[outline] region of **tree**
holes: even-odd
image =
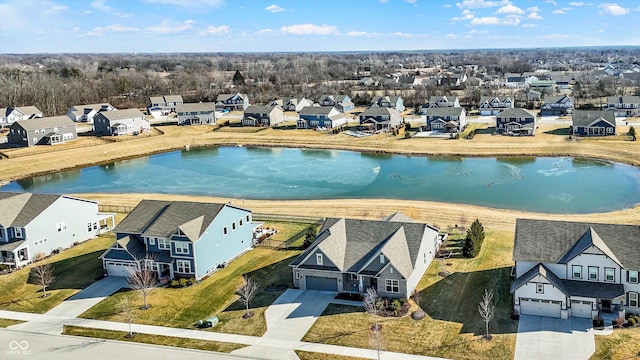
[[[634,127],[632,125],[629,130],[628,135],[631,136],[633,141],[636,141],[636,131]]]
[[[313,242],[315,240],[316,232],[312,226],[306,229],[304,235],[305,236],[303,244],[303,248],[308,248]]]
[[[258,292],[259,283],[252,278],[248,276],[244,275],[243,278],[244,281],[242,286],[238,290],[237,292],[240,297],[241,302],[245,305],[245,313],[242,318],[248,318],[253,316],[253,312],[249,312],[249,307],[250,303]]]
[[[466,257],[472,258],[478,255],[480,251],[485,235],[483,225],[477,218],[471,225],[467,232],[463,249],[463,255]]]
[[[43,294],[42,297],[48,296],[46,290],[48,286],[52,284],[55,280],[54,274],[53,276],[54,268],[51,264],[44,264],[35,267],[31,270],[30,275],[30,279],[31,283],[41,286]]]
[[[133,302],[128,294],[126,294],[117,302],[117,307],[119,311],[124,313],[127,319],[129,332],[126,336],[128,338],[134,337],[137,334],[132,331],[132,319],[133,321],[132,306]]]
[[[491,340],[489,332],[489,322],[494,318],[495,310],[495,306],[493,303],[493,297],[494,295],[493,290],[489,290],[485,289],[482,301],[479,303],[478,308],[479,313],[485,322],[486,330],[485,339]]]
[[[378,360],[380,359],[380,354],[382,350],[383,346],[383,338],[381,332],[382,326],[379,322],[378,316],[382,303],[377,292],[374,288],[367,288],[364,295],[363,300],[363,306],[365,311],[370,314],[374,316],[374,323],[371,327],[372,332],[371,337],[372,344],[377,352],[377,356]]]
[[[158,283],[157,275],[156,271],[144,267],[140,270],[136,271],[130,271],[130,275],[129,282],[130,287],[135,290],[139,290],[142,295],[144,304],[141,309],[145,310],[151,308],[147,301],[147,297],[152,291]],[[142,260],[142,264],[146,264],[146,259]]]
[[[243,76],[238,69],[236,71],[233,77],[232,83],[237,86],[243,85],[245,84],[245,80]]]

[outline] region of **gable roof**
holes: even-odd
[[[362,116],[371,116],[375,117],[380,116],[400,116],[400,112],[397,110],[393,108],[383,107],[371,107],[366,110],[359,115]]]
[[[597,248],[610,258],[621,266],[622,265],[615,255],[603,241],[593,228],[594,227],[589,226],[589,228],[572,247],[558,262],[565,264],[571,260],[579,255],[591,246],[595,246]]]
[[[86,109],[92,109],[96,111],[99,111],[104,108],[113,108],[113,106],[109,103],[95,103],[97,104],[93,104],[77,105],[73,106],[68,110],[73,112],[76,111],[83,111]]]
[[[496,114],[496,118],[531,118],[535,119],[535,116],[525,109],[519,108],[508,108],[503,111],[497,115]]]
[[[66,116],[44,117],[37,117],[29,119],[21,120],[16,121],[15,124],[17,124],[26,130],[32,130],[45,128],[60,127],[66,127],[68,126],[75,127],[75,123],[65,115]]]
[[[427,108],[426,111],[426,115],[429,117],[435,117],[456,116],[460,116],[464,113],[464,108],[460,107],[435,107],[433,108]]]
[[[271,106],[265,105],[267,106],[259,105],[249,105],[244,111],[245,114],[267,114],[271,113],[274,109],[282,109],[278,106]]]
[[[510,97],[508,96],[482,96],[480,100],[480,104],[486,102],[490,103],[495,99],[502,103],[507,101],[508,100],[512,101]]]
[[[237,95],[238,96],[244,100],[247,96],[246,94],[236,93],[232,94],[219,94],[216,99],[216,101],[224,101],[232,98]]]
[[[616,126],[615,115],[614,111],[594,110],[574,110],[572,117],[572,122],[573,126],[588,126],[598,119],[601,118],[615,127]]]
[[[142,117],[144,120],[144,115],[138,109],[132,108],[130,109],[118,110],[99,113],[97,116],[103,116],[109,120],[110,122],[137,117]]]
[[[225,204],[176,201],[142,200],[120,223],[114,230],[114,232],[122,233],[141,234],[145,236],[168,238],[179,229],[192,241],[197,241],[219,213],[226,206]]]
[[[611,97],[607,97],[607,104],[640,104],[640,96],[609,96]]]
[[[445,95],[443,96],[431,96],[429,100],[429,104],[433,104],[438,102],[439,100],[443,99],[447,102],[451,102],[451,103],[455,102],[458,98],[457,96],[453,96],[449,95],[450,96]]]
[[[338,109],[332,106],[306,106],[299,111],[300,115],[327,115],[333,110],[339,111]]]
[[[595,245],[602,251],[611,254],[612,258],[625,268],[640,269],[640,225],[624,225],[559,221],[524,219],[517,219],[513,256],[514,261],[527,261],[545,263],[558,263],[565,261],[579,250],[587,247],[591,244]],[[594,233],[589,232],[591,228]]]
[[[543,104],[552,104],[561,102],[564,99],[574,102],[573,101],[568,95],[561,95],[559,96],[546,96],[545,95]]]
[[[535,277],[535,276],[540,275],[547,279],[549,282],[555,286],[561,291],[566,294],[567,292],[561,279],[557,276],[549,269],[544,265],[539,263],[539,264],[533,267],[521,276],[514,280],[511,287],[511,292],[513,292],[520,287]]]
[[[215,103],[209,102],[203,103],[185,103],[176,105],[176,113],[191,112],[215,112]]]
[[[62,196],[62,195],[39,194],[10,192],[0,192],[0,224],[4,227],[25,227],[41,213]]]

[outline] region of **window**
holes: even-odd
[[[14,228],[15,230],[15,237],[17,238],[21,238],[23,237],[22,232],[22,228]]]
[[[151,245],[155,245],[156,243],[156,238],[148,238],[150,246]]]
[[[605,268],[605,281],[615,281],[615,269],[613,268]]]
[[[191,265],[190,261],[184,260],[176,260],[177,270],[177,272],[182,273],[190,273],[191,271]]]
[[[93,227],[91,222],[87,223],[87,228],[88,232],[92,231],[92,227]]]
[[[168,239],[160,238],[156,238],[158,242],[158,248],[163,250],[167,250],[170,249],[170,242]]]
[[[379,259],[380,263],[383,264],[385,263],[385,258],[383,254],[380,254]]]
[[[636,292],[629,292],[628,295],[629,302],[628,302],[630,307],[638,307],[638,293]]]
[[[59,232],[67,230],[67,221],[61,221],[56,224],[57,231]]]
[[[540,294],[544,294],[544,284],[540,283],[537,283],[536,286],[536,293]]]
[[[226,227],[223,227],[223,234],[225,237],[228,233],[228,227],[224,226]]]
[[[302,278],[301,277],[301,274],[298,272],[295,273],[295,278],[298,279]]]
[[[189,244],[185,242],[175,242],[175,252],[178,254],[188,254],[189,252]]]
[[[350,276],[350,280],[358,280],[358,275],[353,273],[351,273]]]
[[[239,219],[239,226],[242,227],[243,225],[243,219]]]
[[[631,283],[637,283],[639,282],[638,277],[639,272],[636,270],[629,270],[627,274],[628,274],[628,282]]]
[[[399,280],[390,279],[387,279],[386,278],[385,283],[386,292],[391,293],[398,293],[399,291]]]
[[[316,256],[316,261],[317,265],[323,265],[323,255],[319,253],[317,253]]]
[[[235,231],[236,229],[236,224],[234,221],[232,224],[232,231]]]
[[[591,280],[598,280],[598,278],[599,268],[597,267],[589,266],[588,269],[588,279]]]
[[[250,215],[247,215],[246,218],[246,220],[248,223],[251,222],[250,217]]]
[[[572,278],[575,279],[581,279],[582,277],[582,266],[578,265],[573,265],[572,268]]]

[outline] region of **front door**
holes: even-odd
[[[607,313],[611,312],[611,300],[602,299],[601,302],[601,308],[603,312],[607,312]]]

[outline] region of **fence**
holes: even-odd
[[[257,221],[271,221],[288,222],[309,223],[313,223],[324,220],[322,219],[324,218],[316,217],[293,215],[269,214],[253,213],[252,218]]]
[[[315,229],[322,224],[324,220],[320,218],[314,218],[317,219],[302,230],[288,238],[287,240],[272,240],[271,237],[266,239],[258,245],[261,246],[282,249],[287,249],[292,246],[293,243],[306,236],[309,229],[313,229],[315,234]],[[308,221],[300,221],[305,223]],[[289,222],[294,222],[293,220]]]
[[[117,205],[105,204],[99,204],[99,211],[102,212],[126,213],[130,213],[133,210],[134,206]]]

